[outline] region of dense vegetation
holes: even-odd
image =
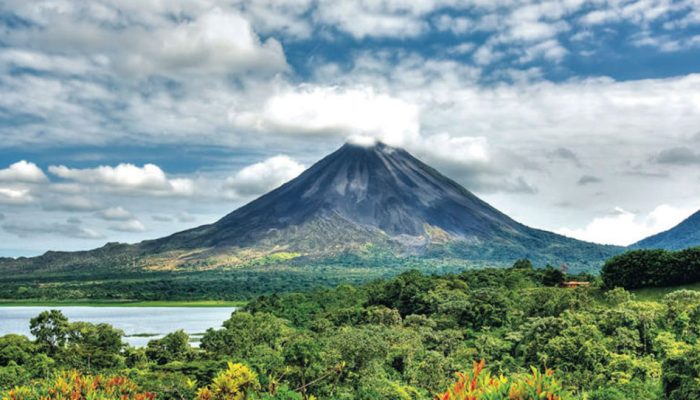
[[[124,382],[127,398],[190,399],[311,399],[429,399],[439,394],[446,399],[499,399],[504,392],[531,390],[527,383],[539,379],[553,399],[700,399],[700,383],[695,379],[700,371],[700,292],[674,291],[659,302],[639,301],[622,288],[604,292],[596,288],[563,289],[555,286],[565,278],[559,269],[533,269],[529,262],[522,261],[507,269],[486,269],[431,277],[414,270],[387,280],[379,280],[360,286],[341,285],[337,288],[259,297],[225,322],[223,329],[209,329],[202,338],[200,348],[192,348],[185,332],[174,332],[139,349],[125,346],[118,331],[110,326],[67,321],[58,311],[42,313],[30,322],[35,340],[11,334],[0,339],[0,396],[9,399],[39,399],[46,393],[70,392],[76,383],[65,377],[82,376],[77,382],[89,380]],[[487,370],[468,371],[477,360],[486,360]],[[474,393],[465,394],[465,382]],[[575,276],[580,280],[592,277]]]
[[[700,246],[678,251],[671,251],[659,249],[649,250],[638,250],[630,251],[612,258],[606,262],[602,270],[602,278],[606,286],[610,288],[619,287],[630,289],[646,287],[652,287],[675,286],[700,282]]]
[[[333,287],[343,283],[358,284],[372,279],[392,277],[411,268],[441,274],[470,269],[483,268],[485,264],[473,262],[469,263],[459,260],[432,260],[413,258],[377,257],[367,260],[348,253],[322,263],[291,263],[287,265],[265,265],[240,268],[205,270],[143,271],[117,268],[107,272],[100,269],[85,267],[70,273],[58,273],[36,272],[0,274],[0,299],[25,300],[140,300],[145,301],[168,300],[244,300],[261,295],[282,292],[306,291],[321,287]]]
[[[542,265],[564,259],[577,260],[567,264],[570,271],[597,273],[604,259],[620,252],[620,248],[609,246],[594,246],[580,253],[555,242],[548,244],[557,251],[539,253],[536,244],[527,242],[522,247],[497,246],[493,248],[458,242],[450,242],[443,245],[432,246],[422,255],[398,255],[380,246],[367,244],[357,251],[342,251],[317,257],[305,256],[292,252],[254,253],[243,259],[231,256],[231,260],[183,257],[185,261],[175,262],[177,256],[145,253],[136,245],[110,244],[96,250],[77,252],[49,252],[39,257],[13,259],[0,257],[0,300],[161,300],[244,300],[261,295],[279,292],[306,291],[320,287],[332,287],[342,284],[357,284],[380,278],[388,278],[411,269],[440,274],[487,267],[508,267],[516,257],[526,256],[537,260]]]

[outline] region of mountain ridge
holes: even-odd
[[[665,231],[653,235],[639,241],[629,246],[632,249],[649,249],[656,248],[670,250],[680,250],[691,247],[700,246],[700,211],[697,211],[677,225]]]

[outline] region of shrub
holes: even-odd
[[[67,399],[76,400],[99,399],[142,400],[154,400],[157,396],[153,393],[140,391],[137,385],[126,377],[119,376],[85,375],[77,371],[62,371],[55,374],[52,378],[35,382],[31,387],[24,386],[16,387],[0,394],[0,398],[7,400],[58,400]]]
[[[240,400],[247,399],[251,393],[260,389],[260,385],[256,374],[246,366],[241,364],[236,364],[229,362],[228,369],[219,373],[208,387],[201,388],[197,393],[196,400]]]
[[[546,370],[543,374],[533,367],[531,374],[517,374],[509,378],[502,375],[496,377],[483,368],[485,364],[483,360],[474,364],[471,372],[457,374],[458,379],[449,390],[437,396],[435,400],[499,400],[503,399],[532,400],[540,399],[555,400],[567,400],[573,398],[563,388],[559,382],[554,378],[552,370]]]

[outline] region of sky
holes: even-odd
[[[135,242],[211,222],[293,177],[352,137],[369,136],[406,149],[521,223],[589,241],[626,245],[673,226],[700,208],[700,0],[585,1],[467,0],[280,0],[228,1],[196,0],[142,1],[0,0],[0,256],[32,256],[51,250],[91,249],[109,242]]]

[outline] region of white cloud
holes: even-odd
[[[593,25],[597,25],[610,22],[625,21],[644,27],[655,21],[663,18],[677,12],[692,12],[697,6],[693,0],[687,1],[651,0],[644,1],[623,2],[601,2],[602,7],[589,12],[582,17],[581,21],[586,24]]]
[[[400,99],[385,94],[377,93],[369,87],[344,88],[329,86],[306,85],[272,96],[265,104],[260,114],[246,114],[231,116],[235,125],[245,126],[265,131],[275,131],[295,135],[334,135],[340,137],[346,137],[356,135],[368,135],[377,137],[389,144],[399,145],[418,135],[419,128],[417,107]]]
[[[136,219],[133,219],[125,221],[110,226],[109,229],[114,231],[130,233],[138,233],[146,231],[146,228],[143,223]]]
[[[542,58],[554,61],[560,61],[565,57],[568,52],[557,40],[552,39],[545,41],[524,49],[524,54],[520,59],[521,62],[530,62],[537,58]]]
[[[47,177],[43,172],[36,164],[22,160],[21,161],[11,164],[8,168],[0,169],[0,181],[22,182],[29,183],[39,183],[47,181]]]
[[[134,74],[188,73],[201,74],[227,74],[251,71],[284,71],[287,67],[283,51],[279,42],[274,39],[261,42],[246,19],[236,12],[226,11],[217,8],[198,16],[195,20],[175,25],[167,25],[154,32],[140,32],[148,35],[152,39],[135,43],[138,47],[130,49],[123,60],[115,58],[113,62],[122,63],[121,67]]]
[[[455,164],[460,164],[466,168],[477,163],[487,163],[490,159],[490,151],[487,139],[483,137],[452,137],[447,134],[443,133],[429,136],[424,138],[410,146],[415,152],[429,155],[431,158],[438,159],[443,162],[447,162]]]
[[[364,0],[358,1],[346,1],[340,2],[328,0],[321,0],[314,14],[314,19],[323,24],[346,32],[359,39],[367,37],[415,37],[429,30],[429,24],[421,18],[434,8],[436,4],[432,2],[419,2],[398,0],[377,2]]]
[[[226,75],[235,73],[284,71],[287,67],[282,47],[276,39],[261,41],[246,18],[233,8],[192,4],[180,5],[168,2],[157,5],[140,5],[125,3],[104,6],[102,10],[76,2],[66,1],[61,8],[49,3],[15,4],[13,8],[17,14],[33,22],[37,27],[8,32],[7,39],[16,42],[26,42],[41,46],[48,52],[57,55],[46,55],[28,51],[10,50],[0,57],[8,57],[10,62],[44,70],[67,70],[72,67],[74,74],[91,70],[93,64],[129,76],[138,76],[183,74],[209,77],[213,74]],[[130,29],[115,28],[121,25]],[[143,40],[146,35],[150,40]]]
[[[145,164],[142,168],[125,162],[114,167],[110,166],[100,166],[95,168],[75,169],[64,166],[49,166],[49,172],[61,178],[75,181],[85,184],[98,184],[115,191],[123,191],[159,195],[191,195],[194,191],[194,182],[189,179],[169,179],[163,170],[153,164]]]
[[[451,32],[456,35],[460,35],[468,32],[475,29],[475,23],[470,18],[462,17],[454,17],[448,14],[443,14],[438,17],[433,19],[433,23],[438,31],[447,31]]]
[[[37,71],[71,75],[80,74],[85,74],[89,72],[94,72],[96,65],[89,61],[78,57],[68,57],[60,55],[52,55],[24,49],[11,49],[0,49],[0,66],[31,69]]]
[[[229,190],[232,197],[243,197],[259,195],[277,187],[299,175],[306,168],[287,156],[279,155],[267,159],[261,162],[250,165],[242,169],[226,180],[224,187]]]
[[[314,3],[314,0],[258,0],[252,1],[240,0],[235,2],[241,9],[243,13],[248,19],[252,21],[257,31],[270,34],[278,34],[282,33],[284,36],[296,39],[304,39],[309,37],[312,33],[313,28],[312,23],[306,16],[309,10]]]
[[[0,204],[16,205],[20,205],[32,203],[35,200],[28,189],[20,189],[4,187],[0,187]]]
[[[132,213],[120,206],[118,207],[112,207],[102,210],[97,213],[97,216],[104,220],[111,221],[126,221],[130,220],[134,218]]]
[[[626,246],[652,235],[669,229],[681,222],[696,210],[681,209],[666,205],[660,205],[647,214],[638,214],[617,207],[612,214],[595,218],[583,228],[574,229],[566,228],[559,229],[558,233],[582,240],[601,243]]]

